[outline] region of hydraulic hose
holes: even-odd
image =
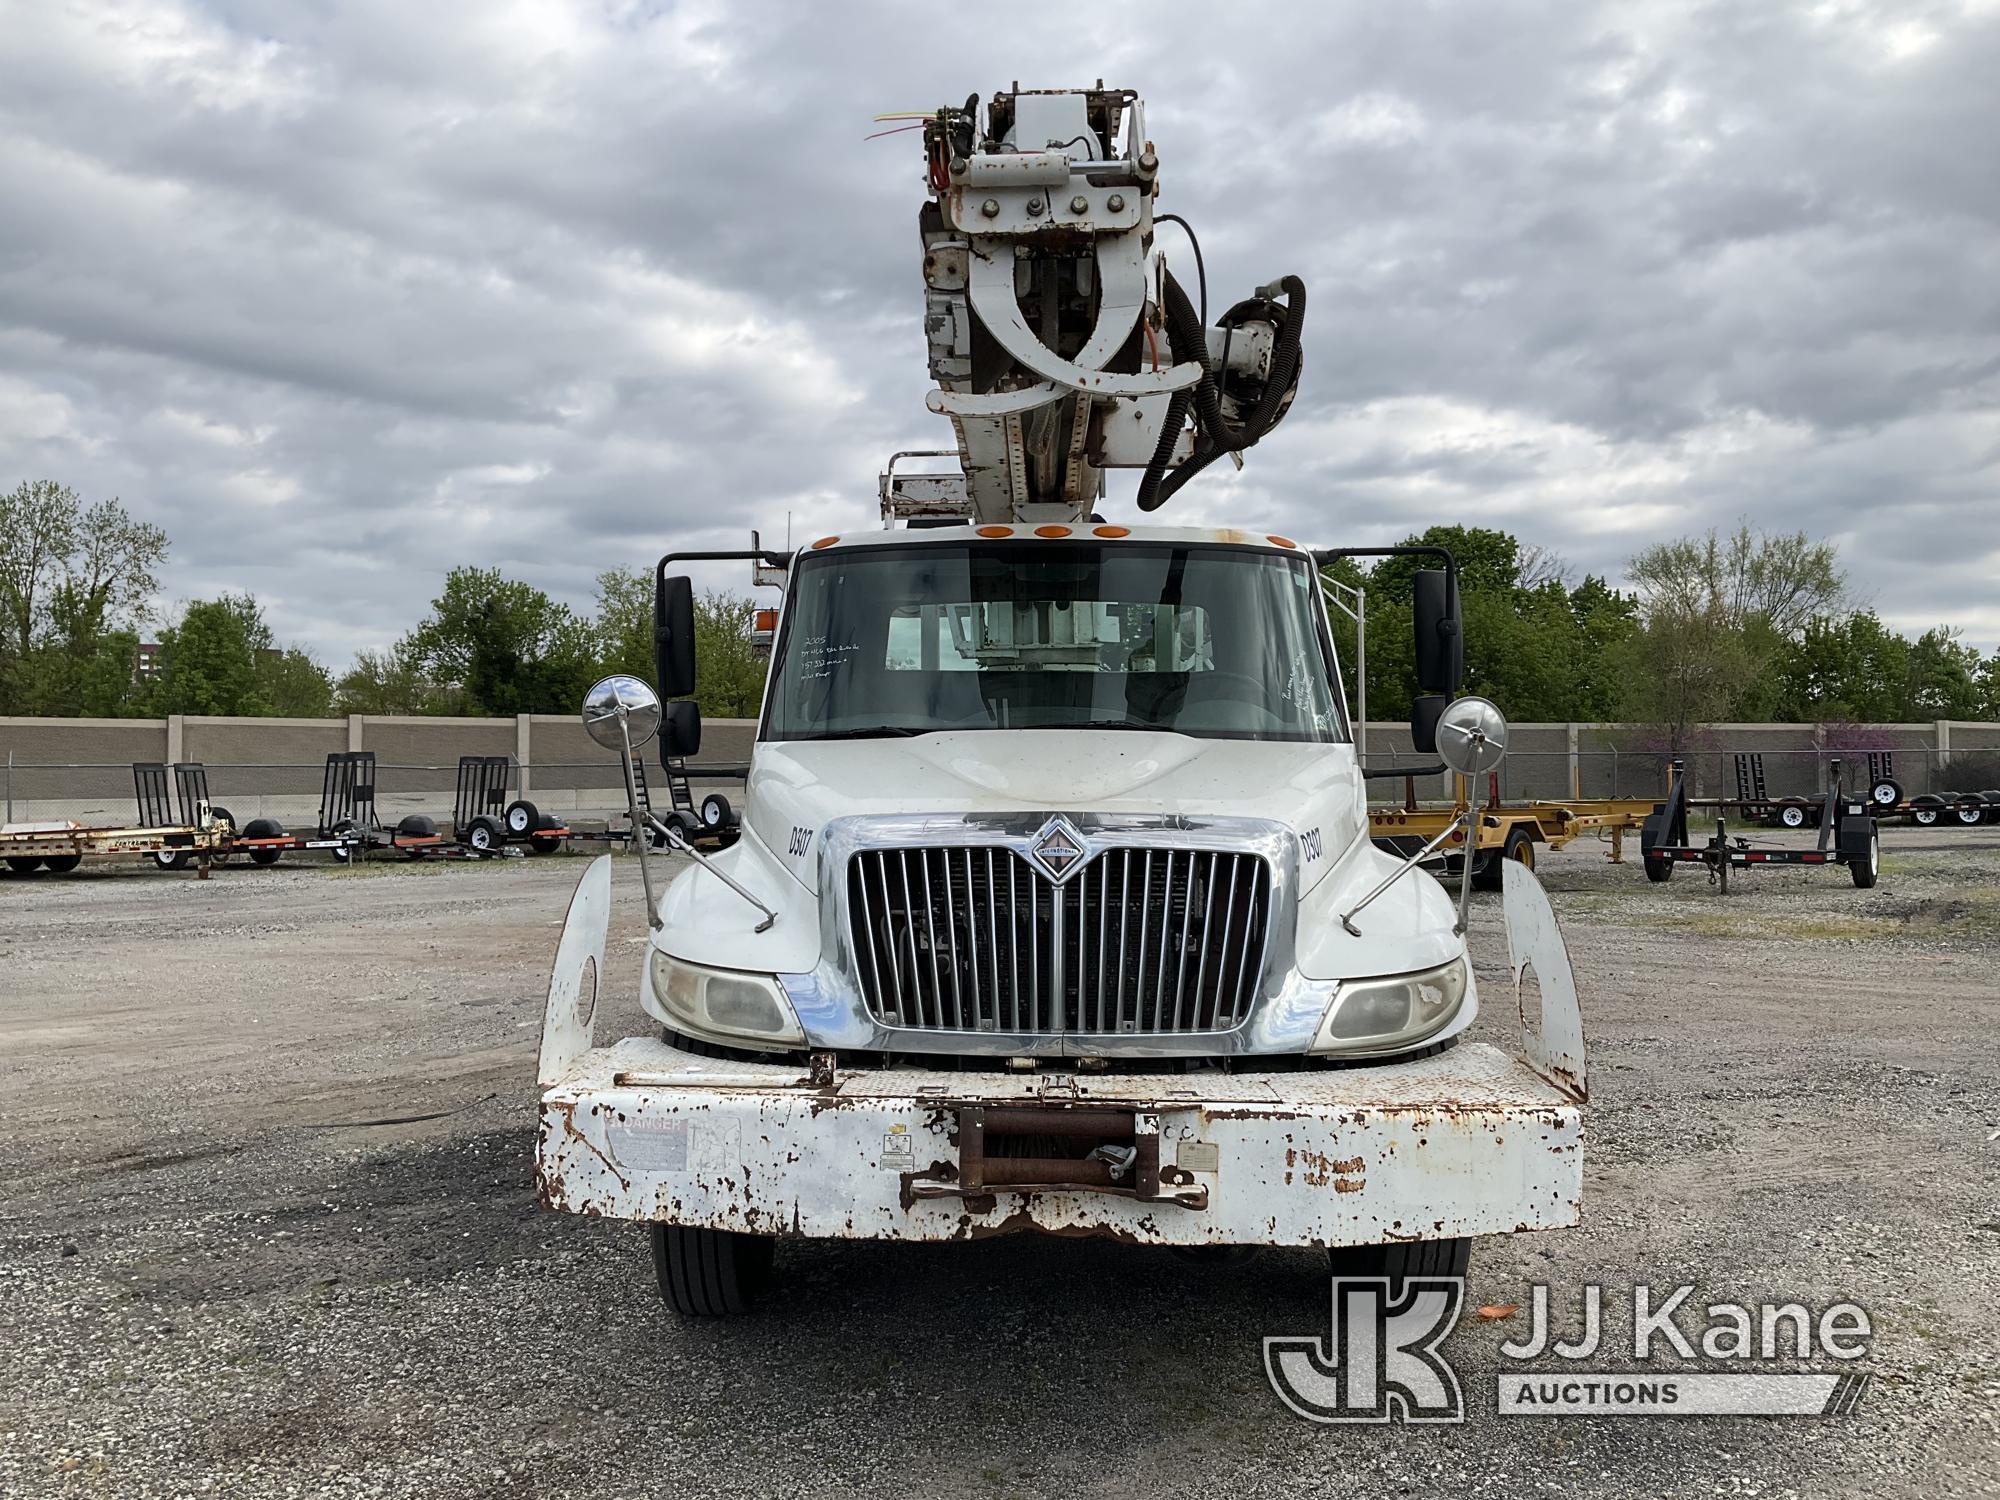
[[[1221,409],[1221,384],[1228,379],[1228,370],[1212,370],[1207,355],[1206,334],[1196,310],[1170,272],[1163,283],[1163,308],[1175,357],[1199,362],[1203,373],[1193,388],[1174,393],[1155,451],[1142,477],[1137,499],[1140,510],[1154,511],[1217,457],[1251,448],[1280,421],[1295,390],[1302,363],[1301,338],[1307,292],[1300,277],[1287,276],[1227,311],[1216,326],[1230,329],[1251,322],[1269,322],[1276,331],[1269,369],[1258,403],[1240,423],[1232,423]],[[1166,471],[1190,405],[1196,414],[1196,449],[1187,462],[1170,473]],[[1272,292],[1283,294],[1285,303],[1275,301]]]

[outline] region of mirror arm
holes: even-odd
[[[1466,922],[1466,905],[1469,899],[1470,846],[1473,829],[1473,809],[1464,809],[1457,813],[1436,836],[1402,863],[1348,911],[1340,916],[1341,925],[1351,936],[1362,936],[1351,920],[1425,858],[1448,840],[1455,829],[1464,824],[1467,836],[1467,883],[1462,886],[1459,918],[1454,935],[1463,935]]]
[[[1448,774],[1449,768],[1442,763],[1428,766],[1365,768],[1360,772],[1364,779],[1376,779],[1410,777],[1421,777]]]
[[[647,853],[647,841],[643,835],[643,816],[637,790],[634,755],[629,729],[629,711],[621,700],[615,707],[622,745],[621,766],[628,797],[628,807],[641,874],[649,928],[656,931],[663,926],[653,888]]]
[[[775,923],[776,914],[742,885],[715,864],[675,829],[664,823],[649,812],[645,816],[646,822],[657,831],[673,846],[692,857],[703,869],[714,875],[736,894],[763,914],[765,919],[752,930],[759,933],[766,931]]]

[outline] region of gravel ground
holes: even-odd
[[[1582,1284],[1700,1284],[1693,1300],[1857,1300],[1874,1314],[1873,1386],[1857,1414],[1841,1419],[1501,1419],[1492,1412],[1499,1346],[1526,1318],[1462,1326],[1448,1345],[1472,1407],[1462,1427],[1320,1428],[1283,1411],[1261,1375],[1261,1336],[1324,1330],[1327,1285],[1319,1256],[1277,1251],[1218,1266],[1116,1244],[1020,1237],[940,1248],[806,1242],[780,1247],[780,1286],[763,1312],[732,1325],[678,1323],[657,1303],[639,1230],[538,1211],[530,1185],[534,1056],[546,965],[580,861],[222,872],[212,880],[106,868],[0,885],[0,1494],[13,1496],[852,1494],[1969,1494],[2000,1492],[2000,1059],[1992,962],[2000,951],[2000,830],[1889,831],[1881,886],[1857,892],[1840,871],[1757,871],[1723,899],[1688,869],[1660,888],[1581,843],[1542,864],[1572,947],[1593,1045],[1585,1222],[1577,1230],[1482,1243],[1472,1262],[1474,1304],[1521,1302],[1542,1281],[1566,1310]],[[633,992],[642,937],[635,871],[625,862],[599,1035],[641,1028]],[[1490,982],[1505,951],[1492,898],[1480,898],[1475,949]]]

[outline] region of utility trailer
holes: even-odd
[[[571,832],[562,821],[544,814],[523,796],[510,799],[510,790],[518,783],[518,769],[512,756],[467,756],[458,759],[451,836],[457,843],[481,855],[500,853],[510,844],[524,845],[535,854],[556,852]]]
[[[1538,846],[1556,850],[1587,834],[1612,837],[1611,860],[1622,863],[1622,835],[1641,829],[1645,818],[1660,807],[1658,799],[1562,799],[1510,804],[1500,800],[1497,775],[1489,778],[1487,803],[1474,809],[1464,777],[1454,779],[1455,801],[1447,806],[1418,806],[1414,793],[1414,773],[1405,773],[1404,806],[1369,809],[1370,836],[1380,848],[1402,855],[1442,837],[1447,872],[1455,872],[1465,853],[1468,837],[1463,828],[1452,833],[1453,825],[1469,820],[1473,888],[1494,891],[1502,889],[1505,862],[1536,868]]]
[[[44,870],[58,875],[75,870],[85,857],[147,857],[163,868],[179,869],[196,862],[199,878],[207,878],[210,866],[228,859],[235,834],[230,813],[207,802],[204,768],[192,762],[174,766],[171,773],[187,775],[184,785],[199,787],[200,796],[182,799],[181,810],[176,812],[168,767],[162,763],[133,763],[137,822],[125,827],[90,827],[68,820],[14,823],[0,827],[0,862],[14,875],[31,875]]]
[[[1879,820],[1906,817],[1919,827],[1974,826],[1987,822],[2000,822],[2000,790],[1924,793],[1907,799],[1895,775],[1893,751],[1868,751],[1866,811]],[[1769,795],[1761,752],[1734,754],[1736,797],[1720,799],[1691,799],[1689,806],[1734,809],[1774,826],[1796,829],[1821,826],[1825,796]]]
[[[1846,866],[1856,888],[1874,888],[1880,873],[1880,827],[1866,800],[1842,793],[1840,760],[1831,761],[1829,786],[1817,809],[1818,840],[1813,848],[1755,847],[1745,837],[1730,837],[1721,809],[1735,804],[1726,800],[1701,801],[1687,796],[1683,761],[1672,761],[1667,799],[1645,819],[1642,831],[1642,861],[1647,880],[1660,883],[1670,880],[1678,864],[1701,863],[1726,896],[1731,872],[1777,865]],[[1714,836],[1701,845],[1691,842],[1687,815],[1694,806],[1718,809]]]
[[[381,821],[377,806],[376,755],[370,751],[330,752],[326,758],[318,825],[322,838],[343,840],[343,846],[333,851],[336,860],[345,863],[373,851],[392,851],[411,859],[464,857],[473,858],[520,852],[507,849],[502,839],[492,847],[477,849],[442,836],[430,815],[415,812],[402,817],[392,829]]]

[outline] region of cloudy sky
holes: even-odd
[[[922,189],[915,135],[865,142],[872,116],[1003,88],[1107,81],[1141,90],[1164,165],[1161,206],[1195,221],[1219,303],[1289,270],[1312,289],[1301,402],[1241,473],[1211,469],[1161,519],[1237,521],[1330,542],[1389,541],[1435,520],[1499,526],[1612,576],[1640,545],[1739,519],[1837,538],[1860,595],[1905,630],[1950,621],[1983,648],[2000,644],[2000,1],[1685,5],[1560,3],[1055,6],[285,0],[203,4],[0,0],[0,484],[50,476],[160,522],[174,542],[164,603],[239,587],[260,595],[278,631],[336,666],[412,624],[451,564],[491,563],[584,605],[596,571],[678,546],[740,546],[750,525],[803,537],[875,524],[875,476],[885,453],[947,441],[945,421],[927,414],[915,216]],[[1117,477],[1108,509],[1130,512],[1131,478]]]

